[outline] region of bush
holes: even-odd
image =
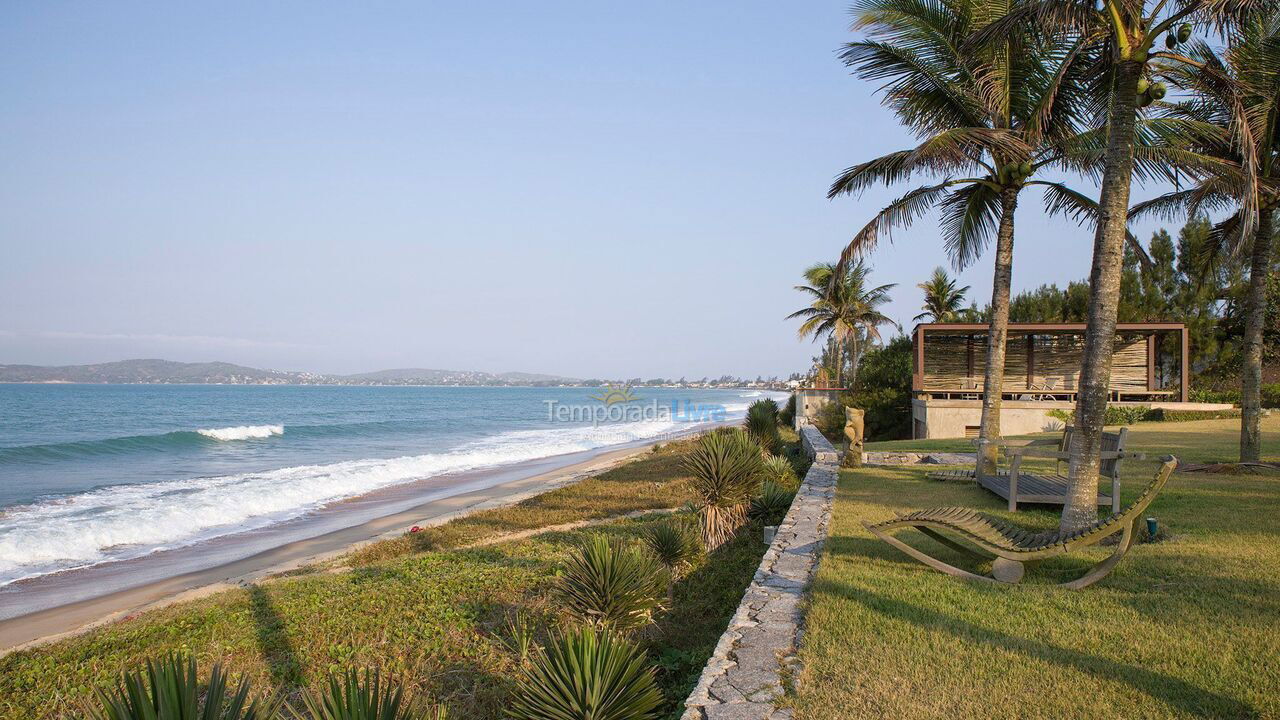
[[[864,434],[867,441],[902,439],[911,437],[912,342],[905,336],[898,336],[885,345],[868,351],[861,360],[855,382],[851,405],[864,410]]]
[[[158,718],[216,718],[220,720],[267,720],[276,716],[280,705],[279,700],[251,700],[249,684],[243,680],[233,691],[228,688],[227,679],[218,663],[212,667],[207,683],[202,683],[198,675],[195,658],[171,653],[160,661],[147,660],[145,671],[139,669],[125,672],[116,686],[109,691],[98,691],[99,706],[88,709],[88,716],[94,720],[154,720]]]
[[[1172,410],[1162,408],[1153,410],[1149,419],[1174,422],[1199,420],[1237,418],[1241,417],[1241,410],[1237,409],[1226,410],[1206,411]]]
[[[646,529],[642,537],[645,545],[658,562],[667,569],[667,598],[669,606],[673,605],[674,584],[681,571],[690,565],[698,556],[700,552],[698,541],[683,523],[674,519],[655,524]]]
[[[319,693],[304,692],[303,699],[305,713],[291,707],[291,712],[297,720],[445,720],[447,713],[443,707],[421,707],[405,696],[403,688],[391,681],[384,682],[374,673],[367,669],[362,675],[352,670],[340,676],[330,675],[326,689]],[[206,716],[212,718],[220,716]]]
[[[711,552],[725,542],[746,520],[746,509],[762,470],[763,464],[760,449],[741,429],[730,430],[710,433],[703,437],[682,463],[691,476],[691,486],[696,498],[695,504],[700,519],[703,544],[706,551]]]
[[[771,455],[776,454],[781,446],[781,439],[778,429],[778,411],[776,403],[771,399],[762,399],[751,404],[746,412],[745,427],[748,434],[766,453]]]
[[[846,424],[845,405],[841,400],[837,399],[829,402],[822,406],[818,411],[815,418],[815,427],[834,444],[842,442],[844,438],[844,428]]]
[[[664,698],[656,686],[653,669],[646,666],[644,652],[616,635],[580,628],[556,638],[539,654],[535,663],[522,675],[508,713],[517,720],[649,720],[655,718]]]
[[[765,481],[762,486],[761,494],[752,500],[749,513],[752,518],[760,520],[766,525],[778,525],[786,515],[796,495],[795,491],[790,490],[770,481]]]
[[[1145,405],[1131,406],[1107,405],[1104,416],[1104,424],[1109,426],[1120,425],[1131,425],[1141,421],[1158,419],[1150,407]],[[1047,414],[1051,417],[1058,419],[1069,425],[1073,425],[1075,420],[1075,410],[1069,411],[1058,409],[1052,409]]]
[[[783,407],[778,414],[778,424],[790,427],[794,425],[796,409],[796,395],[792,393]]]
[[[800,481],[792,461],[787,458],[774,456],[764,459],[762,474],[764,482],[772,482],[777,485],[792,490],[797,489]]]
[[[1240,406],[1242,399],[1242,394],[1239,388],[1223,390],[1216,390],[1194,389],[1189,393],[1189,399],[1193,402],[1216,403],[1228,403]],[[1280,408],[1280,383],[1271,383],[1262,385],[1261,392],[1262,396],[1261,400],[1263,408]]]
[[[661,598],[664,592],[664,578],[662,572],[648,555],[634,548],[624,548],[612,542],[605,535],[594,535],[569,558],[555,588],[556,599],[564,609],[582,621],[599,629],[627,631],[648,625],[652,621],[654,611],[661,607]]]

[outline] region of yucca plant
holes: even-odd
[[[556,596],[565,610],[593,627],[626,632],[652,623],[653,613],[662,607],[663,572],[648,555],[637,548],[625,548],[601,535],[594,535],[569,558],[556,586]]]
[[[657,710],[664,700],[656,685],[652,668],[647,666],[644,654],[639,648],[617,635],[588,628],[577,628],[553,640],[521,678],[507,714],[516,720],[649,720],[658,717]]]
[[[698,541],[683,523],[673,519],[668,521],[655,524],[646,529],[642,537],[647,548],[653,555],[667,570],[667,596],[668,608],[674,605],[674,584],[682,570],[689,566],[700,553]]]
[[[777,416],[778,412],[776,403],[770,399],[762,399],[751,404],[748,408],[745,421],[745,427],[748,434],[767,454],[772,455],[777,453],[781,445],[781,440],[777,425]]]
[[[761,493],[752,500],[749,513],[750,517],[761,520],[765,525],[777,525],[786,515],[795,497],[796,493],[771,481],[766,481],[762,484]]]
[[[447,720],[447,710],[441,706],[429,706],[418,704],[404,692],[403,687],[389,679],[385,681],[373,671],[367,669],[362,673],[352,669],[340,675],[330,675],[326,687],[320,692],[305,691],[303,695],[303,710],[291,707],[291,714],[298,720]]]
[[[794,489],[799,486],[799,479],[794,466],[789,458],[776,456],[763,459],[762,479],[766,482],[770,481],[783,488]]]
[[[148,660],[144,669],[126,671],[111,691],[98,691],[98,705],[87,710],[87,716],[93,720],[265,720],[275,716],[280,706],[279,700],[250,698],[250,684],[244,679],[233,689],[229,688],[228,681],[219,664],[213,664],[207,683],[200,682],[195,658],[174,653],[158,661]]]
[[[759,447],[743,432],[736,429],[730,432],[711,433],[703,437],[685,459],[682,466],[691,474],[691,485],[695,495],[694,505],[699,515],[703,545],[707,552],[713,551],[730,538],[746,520],[747,506],[759,480],[763,465]]]

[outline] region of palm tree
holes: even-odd
[[[1046,208],[1089,220],[1093,202],[1061,183],[1030,178],[1036,173],[1065,163],[1067,154],[1078,146],[1079,119],[1087,114],[1090,100],[1089,68],[1094,64],[1089,43],[1077,35],[1057,31],[1038,33],[1015,27],[980,45],[965,44],[1010,8],[1007,0],[862,0],[855,7],[855,29],[865,30],[868,39],[847,44],[841,57],[861,78],[883,81],[884,103],[923,140],[917,145],[848,168],[834,181],[827,196],[857,195],[876,183],[892,185],[922,173],[941,180],[910,190],[882,210],[852,238],[842,254],[842,262],[874,248],[880,237],[911,223],[936,206],[941,210],[941,231],[954,266],[960,270],[975,261],[994,238],[996,247],[981,428],[984,463],[994,466],[1005,359],[1014,237],[1014,217],[1021,190],[1028,185],[1043,185]]]
[[[1214,228],[1202,265],[1207,273],[1210,264],[1226,254],[1250,256],[1250,280],[1246,303],[1242,383],[1240,461],[1260,461],[1261,379],[1264,323],[1267,310],[1266,283],[1270,271],[1275,210],[1280,206],[1280,10],[1246,19],[1221,55],[1205,43],[1194,44],[1187,54],[1191,61],[1170,67],[1163,73],[1176,85],[1194,94],[1191,98],[1165,109],[1168,142],[1197,156],[1192,185],[1139,204],[1129,211],[1131,220],[1150,213],[1171,217],[1185,212],[1193,216],[1204,210],[1233,209],[1233,214]],[[1252,224],[1252,237],[1244,232]]]
[[[916,286],[924,291],[924,311],[912,319],[917,322],[926,319],[930,322],[952,322],[958,317],[970,286],[958,287],[956,281],[949,277],[945,269],[939,265],[927,281]]]
[[[1070,451],[1070,483],[1060,523],[1062,530],[1079,530],[1096,520],[1096,497],[1101,446],[1119,301],[1131,181],[1143,159],[1139,151],[1139,108],[1163,97],[1164,87],[1148,82],[1154,61],[1186,62],[1188,58],[1172,50],[1191,36],[1190,20],[1204,23],[1226,32],[1250,11],[1276,6],[1274,0],[1032,0],[1013,7],[1004,17],[977,32],[966,46],[969,51],[1004,43],[1009,34],[1025,33],[1032,26],[1047,34],[1069,30],[1088,43],[1100,47],[1101,86],[1107,105],[1096,126],[1105,139],[1097,155],[1075,154],[1076,168],[1101,177],[1090,281],[1091,291],[1075,419],[1077,432]],[[1152,51],[1159,37],[1164,36],[1170,51]]]
[[[869,341],[880,339],[879,326],[894,323],[877,309],[889,301],[888,291],[897,285],[889,284],[871,287],[869,281],[870,270],[862,261],[848,265],[818,263],[808,268],[804,274],[807,284],[795,288],[812,298],[810,305],[787,316],[788,319],[804,318],[797,335],[802,338],[810,336],[817,338],[829,336],[834,340],[836,352],[836,385],[843,387],[843,367],[849,357],[855,375],[860,353],[860,343],[863,338]]]

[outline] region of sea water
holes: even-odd
[[[0,385],[0,586],[47,574],[130,559],[292,521],[356,496],[420,480],[656,440],[712,422],[741,419],[748,404],[764,395],[780,399],[785,395],[754,390],[639,388],[617,408],[630,407],[639,412],[596,412],[602,391],[592,388],[135,385]],[[567,406],[588,412],[555,412]]]

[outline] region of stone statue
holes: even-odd
[[[842,461],[842,467],[861,467],[863,463],[864,431],[864,410],[850,407],[845,407],[846,423],[843,433],[848,441],[848,446]]]

